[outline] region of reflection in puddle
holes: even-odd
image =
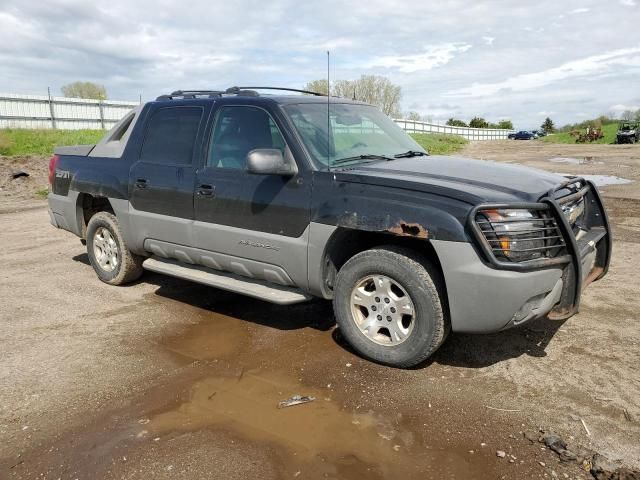
[[[588,164],[593,164],[591,165],[600,164],[605,164],[601,161],[594,161],[594,156],[588,156],[581,159],[570,157],[555,157],[548,160],[554,163],[561,163],[577,165]]]
[[[623,184],[629,184],[634,182],[631,180],[616,176],[610,175],[594,175],[584,174],[586,175],[576,174],[559,173],[555,172],[559,175],[565,176],[569,175],[574,176],[580,176],[586,180],[590,180],[594,182],[596,186],[618,185]]]

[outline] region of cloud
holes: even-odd
[[[620,0],[620,4],[625,5],[623,6],[628,6],[633,7],[631,6],[636,6],[636,0]]]
[[[396,56],[383,56],[374,58],[364,65],[368,68],[381,68],[396,69],[400,72],[405,73],[412,73],[430,70],[447,64],[458,54],[463,53],[470,49],[472,45],[465,43],[449,43],[445,44],[424,46],[422,53]]]
[[[489,46],[493,45],[495,38],[496,37],[487,36],[483,36],[482,39],[485,43],[485,44]]]
[[[635,111],[640,110],[640,105],[616,104],[609,107],[609,112],[613,113],[615,117],[627,111]]]
[[[589,8],[584,7],[582,8],[577,8],[570,11],[568,13],[571,15],[586,13],[587,13],[592,10]]]
[[[475,83],[470,86],[447,92],[447,96],[458,97],[481,97],[494,95],[507,91],[515,92],[536,89],[558,82],[574,78],[608,74],[612,68],[617,67],[623,68],[640,66],[640,46],[616,50],[605,53],[567,62],[557,67],[533,73],[517,75],[500,82],[490,83]]]

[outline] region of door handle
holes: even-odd
[[[146,179],[138,178],[135,182],[135,187],[139,188],[140,189],[145,189],[147,186],[147,181]]]
[[[213,197],[214,195],[215,187],[208,185],[204,184],[199,186],[197,189],[197,195],[202,196],[209,197]]]

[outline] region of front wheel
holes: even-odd
[[[333,303],[338,326],[350,345],[363,356],[379,363],[401,368],[412,367],[422,362],[435,352],[445,339],[448,327],[443,308],[443,300],[437,286],[439,275],[429,263],[411,250],[390,246],[364,251],[351,258],[338,272]]]
[[[90,262],[100,280],[111,285],[121,285],[135,280],[141,276],[143,272],[142,264],[143,258],[133,254],[129,251],[115,216],[108,212],[97,212],[90,220],[87,227],[87,251]]]

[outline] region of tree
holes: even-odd
[[[453,126],[464,127],[468,127],[468,125],[463,121],[458,119],[450,118],[449,118],[446,123],[446,125]]]
[[[107,95],[105,86],[90,82],[77,81],[61,87],[62,94],[66,97],[102,100],[107,100]]]
[[[328,91],[327,86],[327,79],[321,79],[319,80],[314,80],[309,82],[305,85],[303,89],[309,91],[317,93],[324,95],[327,95]]]
[[[488,123],[484,118],[480,117],[473,117],[469,123],[469,127],[476,128],[488,128]]]
[[[421,120],[421,116],[418,112],[414,111],[410,111],[406,113],[405,112],[404,118],[408,120],[416,121],[420,121]]]
[[[552,120],[548,117],[544,120],[544,121],[541,126],[541,129],[547,134],[555,132],[555,126]]]
[[[514,129],[513,124],[511,120],[505,119],[507,120],[502,120],[498,122],[497,127],[499,129],[503,129],[512,130]]]
[[[629,121],[634,120],[635,116],[635,112],[634,112],[631,110],[625,110],[621,115],[621,120],[624,120]]]
[[[401,117],[400,105],[401,95],[401,87],[392,83],[390,80],[385,77],[373,75],[362,75],[358,80],[339,80],[331,83],[331,95],[358,100],[378,106],[385,114],[394,117]],[[318,93],[327,94],[327,80],[315,80],[306,84],[305,90],[314,91]]]

